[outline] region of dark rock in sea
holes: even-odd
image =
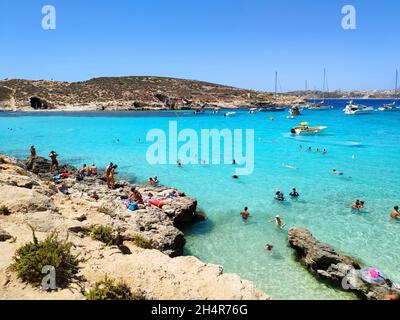
[[[343,290],[348,290],[353,292],[364,299],[371,300],[381,300],[390,295],[395,295],[400,297],[400,291],[387,285],[374,285],[367,283],[362,280],[360,275],[361,265],[356,259],[345,255],[338,252],[330,246],[319,241],[306,229],[297,227],[289,229],[288,238],[288,243],[296,252],[299,259],[307,268],[311,272],[315,275],[323,279],[328,281],[335,286]]]
[[[48,178],[46,179],[52,178],[51,169],[51,161],[45,158],[38,156],[39,157],[29,158],[23,162],[26,166],[27,170],[32,172],[36,174],[41,178]],[[76,168],[70,165],[67,165],[59,164],[60,169],[59,172],[69,173],[74,174],[78,171],[77,170]]]

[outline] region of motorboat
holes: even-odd
[[[253,114],[259,111],[259,109],[257,108],[252,108],[250,109],[249,110],[249,114]]]
[[[397,106],[395,100],[394,102],[390,104],[386,104],[381,107],[378,108],[379,111],[390,112],[396,111],[400,111],[400,106]]]
[[[298,106],[292,106],[289,110],[290,115],[294,116],[298,116],[302,114],[301,113],[300,110]]]
[[[291,131],[292,134],[301,135],[307,135],[318,134],[326,130],[328,128],[325,126],[316,126],[310,127],[308,122],[301,122],[300,125],[292,128]]]
[[[354,101],[350,101],[348,105],[343,109],[344,113],[348,115],[369,114],[374,112],[375,109],[373,107],[369,107],[361,104],[356,104],[352,102]]]
[[[218,114],[220,110],[220,108],[217,108],[217,107],[213,109],[212,113],[214,114]]]
[[[235,112],[228,112],[224,114],[224,117],[228,117],[233,116],[237,113]]]

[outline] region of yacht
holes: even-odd
[[[228,117],[232,116],[236,114],[236,112],[228,112],[224,114],[224,117]]]
[[[369,114],[374,112],[374,108],[373,107],[369,107],[361,104],[356,104],[352,102],[354,101],[350,101],[348,105],[343,109],[344,113],[348,115]]]

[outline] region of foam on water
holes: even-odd
[[[149,175],[157,175],[163,184],[175,186],[198,198],[200,208],[206,212],[210,219],[185,230],[187,240],[186,254],[192,254],[207,262],[222,264],[227,272],[234,272],[249,280],[276,299],[351,299],[355,296],[329,288],[316,280],[295,261],[292,250],[286,246],[287,230],[279,231],[270,220],[279,213],[289,226],[303,226],[309,228],[316,237],[342,251],[362,260],[365,264],[379,267],[392,279],[399,282],[400,252],[400,224],[389,220],[389,213],[394,205],[399,204],[400,152],[400,113],[377,112],[367,116],[345,116],[339,108],[331,111],[305,111],[304,115],[294,120],[289,120],[286,113],[259,113],[251,115],[244,111],[229,119],[220,115],[193,115],[189,112],[86,114],[58,114],[34,115],[6,114],[0,115],[0,152],[24,158],[31,144],[35,144],[39,154],[47,154],[52,148],[58,152],[61,160],[80,166],[85,162],[105,166],[110,160],[118,164],[122,176],[143,182]],[[145,157],[149,143],[145,141],[147,130],[154,128],[168,129],[168,120],[177,120],[179,129],[192,128],[198,131],[202,128],[247,128],[255,130],[255,170],[251,176],[243,176],[238,181],[231,178],[235,168],[231,165],[198,165],[179,168],[175,165],[149,166]],[[319,136],[295,137],[289,134],[290,128],[301,121],[309,121],[311,125],[325,125],[329,127],[327,133]],[[301,195],[300,200],[278,203],[273,200],[274,191],[279,188],[287,195],[292,187],[296,187]],[[357,198],[366,199],[366,209],[361,212],[351,211],[347,206]],[[248,206],[252,216],[248,223],[242,222],[239,213],[244,206]],[[271,256],[263,250],[266,243],[274,244],[274,252]],[[344,176],[332,175],[332,168],[345,172]],[[316,148],[329,150],[326,156],[316,152]],[[381,105],[380,101],[372,101],[368,104]],[[285,164],[298,168],[294,170],[281,165]],[[341,108],[344,102],[334,101]],[[306,151],[310,145],[313,151]],[[272,114],[274,121],[268,120]]]

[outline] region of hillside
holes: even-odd
[[[0,109],[19,110],[47,109],[68,110],[130,110],[153,109],[188,109],[221,107],[226,108],[248,107],[260,102],[267,102],[272,100],[272,94],[242,89],[199,81],[157,77],[143,77],[133,76],[131,77],[116,77],[96,78],[81,82],[64,82],[44,80],[27,80],[13,79],[0,81]],[[289,96],[279,96],[278,103],[292,102],[296,98]]]

